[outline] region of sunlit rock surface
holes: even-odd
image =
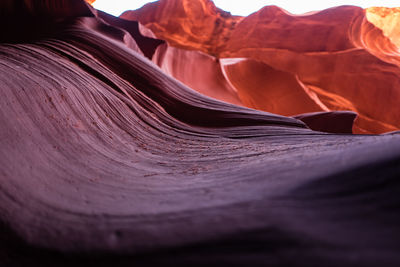
[[[162,0],[148,5],[139,10],[125,12],[121,17],[127,19],[138,20],[154,32],[157,37],[167,41],[170,46],[186,49],[201,51],[219,59],[232,58],[249,59],[236,66],[229,65],[229,69],[235,68],[235,77],[225,76],[226,81],[231,84],[237,92],[242,105],[283,115],[321,111],[335,111],[346,110],[355,112],[359,115],[353,128],[354,133],[380,133],[398,130],[400,126],[400,109],[396,108],[400,100],[400,13],[399,9],[373,8],[366,10],[352,6],[343,6],[303,15],[293,15],[275,6],[268,6],[245,18],[233,16],[216,8],[210,0]],[[199,92],[205,93],[200,84],[193,84],[193,77],[188,81],[183,74],[192,62],[188,61],[181,71],[175,69],[172,75]],[[280,77],[284,72],[293,77],[287,79]],[[202,70],[198,69],[195,75],[202,76]],[[221,63],[221,67],[225,72],[226,67]],[[271,101],[275,106],[271,107]]]
[[[393,44],[397,46],[398,49],[400,49],[400,8],[391,8],[373,7],[367,9],[367,19],[377,27],[381,29],[384,35],[390,39]]]
[[[387,41],[379,29],[365,21],[362,10],[352,7],[333,9],[307,17],[293,17],[274,7],[265,8],[263,19],[280,14],[271,33],[279,37],[279,27],[292,19],[311,27],[309,38],[329,24],[333,41],[325,45],[321,36],[307,46],[300,37],[290,36],[277,43],[281,48],[256,49],[257,33],[247,32],[254,46],[240,46],[238,23],[228,44],[235,49],[209,53],[206,48],[186,50],[184,46],[174,47],[154,39],[151,32],[138,24],[98,12],[82,1],[1,1],[0,89],[0,266],[303,266],[400,266],[400,218],[400,134],[394,132],[383,135],[350,135],[355,112],[329,112],[335,104],[341,110],[352,106],[361,115],[356,125],[380,132],[386,124],[378,119],[365,120],[361,107],[390,121],[396,116],[396,64],[384,61],[396,57],[373,42],[374,35]],[[352,18],[353,39],[333,39],[340,27],[324,16],[336,17],[336,12],[340,13],[340,25],[347,25],[343,18]],[[193,3],[186,9],[196,13],[214,6]],[[269,109],[289,116],[284,116],[239,106],[254,103],[261,109]],[[176,76],[202,93],[198,93],[170,76]],[[260,83],[269,83],[271,90],[262,90]],[[301,50],[297,51],[291,39],[298,40]],[[241,22],[257,20],[258,13]],[[158,37],[160,32],[143,21]],[[228,16],[227,26],[236,19]],[[235,52],[231,58],[222,55]],[[214,15],[210,10],[210,24]]]

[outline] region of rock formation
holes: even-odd
[[[268,7],[247,18],[230,17],[205,1],[161,1],[138,11],[144,17],[155,18],[152,12],[164,20],[174,24],[179,34],[173,35],[161,24],[138,19],[169,45],[150,37],[151,33],[137,23],[98,12],[81,0],[65,1],[6,0],[1,2],[0,89],[0,266],[156,266],[398,266],[400,262],[399,247],[400,135],[395,132],[379,135],[350,135],[355,113],[331,110],[351,109],[359,114],[355,129],[376,132],[398,129],[398,79],[397,54],[389,52],[393,44],[380,30],[365,20],[364,10],[353,7],[341,7],[306,16],[293,16],[275,7]],[[184,28],[185,14],[194,14],[207,25],[222,25],[215,40],[208,39],[207,34],[215,35],[213,28],[202,37],[202,24],[197,32]],[[186,13],[178,13],[175,20],[167,16],[176,3],[182,3]],[[267,31],[279,40],[257,40],[258,31]],[[286,116],[248,108],[243,105],[254,105]],[[174,75],[200,92],[196,92],[168,74]],[[242,44],[239,37],[246,33],[247,44]],[[270,84],[270,90],[263,90],[262,83]],[[260,28],[249,31],[249,24]],[[217,45],[229,35],[222,47]],[[272,46],[261,49],[266,41]],[[157,5],[164,5],[166,10],[159,10]],[[301,28],[302,36],[294,35]],[[196,32],[196,38],[186,34]]]
[[[226,80],[237,92],[241,105],[283,115],[291,115],[319,111],[333,111],[348,110],[358,114],[353,130],[356,133],[380,133],[398,130],[400,126],[400,110],[397,105],[400,101],[400,40],[400,22],[398,9],[373,8],[366,10],[352,6],[343,6],[303,15],[293,15],[275,6],[268,6],[245,18],[237,17],[218,9],[208,0],[163,0],[148,4],[140,10],[124,12],[121,18],[139,21],[154,32],[157,37],[167,41],[169,45],[178,48],[200,51],[216,58],[215,61],[222,63],[228,59],[238,58],[242,60],[228,60],[231,64],[220,64]],[[196,79],[201,80],[202,74],[201,69],[185,78],[185,72],[193,67],[188,66],[193,62],[189,62],[183,67],[177,67],[169,73],[194,89],[213,97],[202,89],[202,83],[193,84],[193,75],[199,75]],[[169,65],[163,61],[162,66]],[[231,71],[235,77],[230,76]]]

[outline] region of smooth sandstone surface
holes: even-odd
[[[185,49],[201,51],[219,59],[244,58],[251,62],[260,62],[235,67],[235,77],[224,77],[239,93],[239,99],[244,106],[284,115],[292,113],[305,113],[319,111],[334,111],[349,110],[358,114],[353,130],[354,133],[382,133],[398,130],[400,126],[400,110],[397,106],[400,100],[400,74],[399,9],[377,8],[363,9],[353,6],[343,6],[302,15],[293,15],[275,6],[268,6],[246,17],[238,17],[217,9],[210,0],[163,0],[146,5],[138,10],[125,12],[121,18],[139,21],[154,32],[157,37],[167,41],[170,46]],[[297,84],[290,80],[277,78],[268,82],[269,72],[265,69],[271,69],[294,76]],[[188,82],[181,71],[176,70],[172,75],[199,92],[205,93],[200,84],[194,85],[192,81]],[[278,108],[271,108],[268,101],[281,103]],[[238,76],[247,77],[246,81],[237,82]],[[198,76],[202,77],[202,69],[197,69]],[[279,94],[284,94],[286,99],[279,98]],[[258,85],[249,86],[252,81]],[[254,90],[258,94],[255,100]],[[270,99],[271,95],[278,98]],[[298,103],[292,103],[296,98]],[[289,87],[293,87],[291,94]]]
[[[322,107],[315,97],[326,106],[338,104],[336,95],[318,86],[336,69],[325,69],[326,74],[313,78],[306,66],[324,70],[306,61],[323,62],[320,58],[345,57],[344,62],[353,63],[357,54],[365,65],[342,65],[342,74],[353,73],[343,84],[347,84],[365,68],[371,69],[364,77],[368,81],[385,82],[390,93],[396,87],[394,74],[398,67],[373,54],[362,48],[334,51],[352,43],[317,45],[331,52],[305,53],[282,49],[287,53],[297,55],[291,63],[274,59],[253,58],[255,49],[245,59],[234,56],[234,60],[216,59],[207,53],[168,46],[141,34],[152,35],[136,23],[132,23],[100,13],[82,1],[1,1],[2,12],[0,58],[0,266],[261,266],[399,266],[400,136],[396,131],[383,135],[350,135],[355,112],[331,112]],[[236,105],[234,101],[256,101],[260,98],[277,98],[301,113],[303,100],[317,112],[293,116],[292,112],[270,100],[262,105],[291,116],[284,116]],[[381,116],[390,119],[398,113],[392,106],[397,96],[394,90],[389,97],[383,93],[374,95],[374,108],[388,111]],[[203,82],[201,94],[172,77],[172,73],[196,87]],[[259,83],[270,83],[280,90],[257,91]],[[204,74],[204,82],[196,75],[188,76],[196,63]],[[360,9],[345,7],[346,12],[364,14]],[[369,99],[359,93],[360,102],[354,101],[356,107]],[[195,5],[187,7],[197,12],[208,7]],[[339,85],[332,76],[325,84]],[[360,128],[363,113],[357,107]],[[376,131],[382,131],[382,122],[377,122]],[[271,50],[271,55],[282,56],[278,50]],[[267,74],[254,76],[261,69]],[[213,98],[230,99],[231,103]],[[396,55],[382,54],[382,58]]]

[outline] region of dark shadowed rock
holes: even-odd
[[[316,131],[326,132],[331,133],[343,133],[350,134],[352,133],[353,123],[357,116],[357,114],[353,112],[347,111],[338,111],[334,112],[321,112],[309,113],[301,114],[294,117],[304,122],[308,127]]]

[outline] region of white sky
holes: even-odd
[[[215,6],[230,12],[234,15],[239,15],[246,16],[254,12],[267,5],[276,5],[281,7],[294,14],[301,14],[306,12],[325,9],[333,6],[344,5],[356,5],[364,8],[374,6],[396,7],[400,7],[400,0],[214,0]],[[151,1],[141,0],[98,0],[94,3],[94,7],[98,9],[114,15],[119,16],[123,11],[136,9]]]

